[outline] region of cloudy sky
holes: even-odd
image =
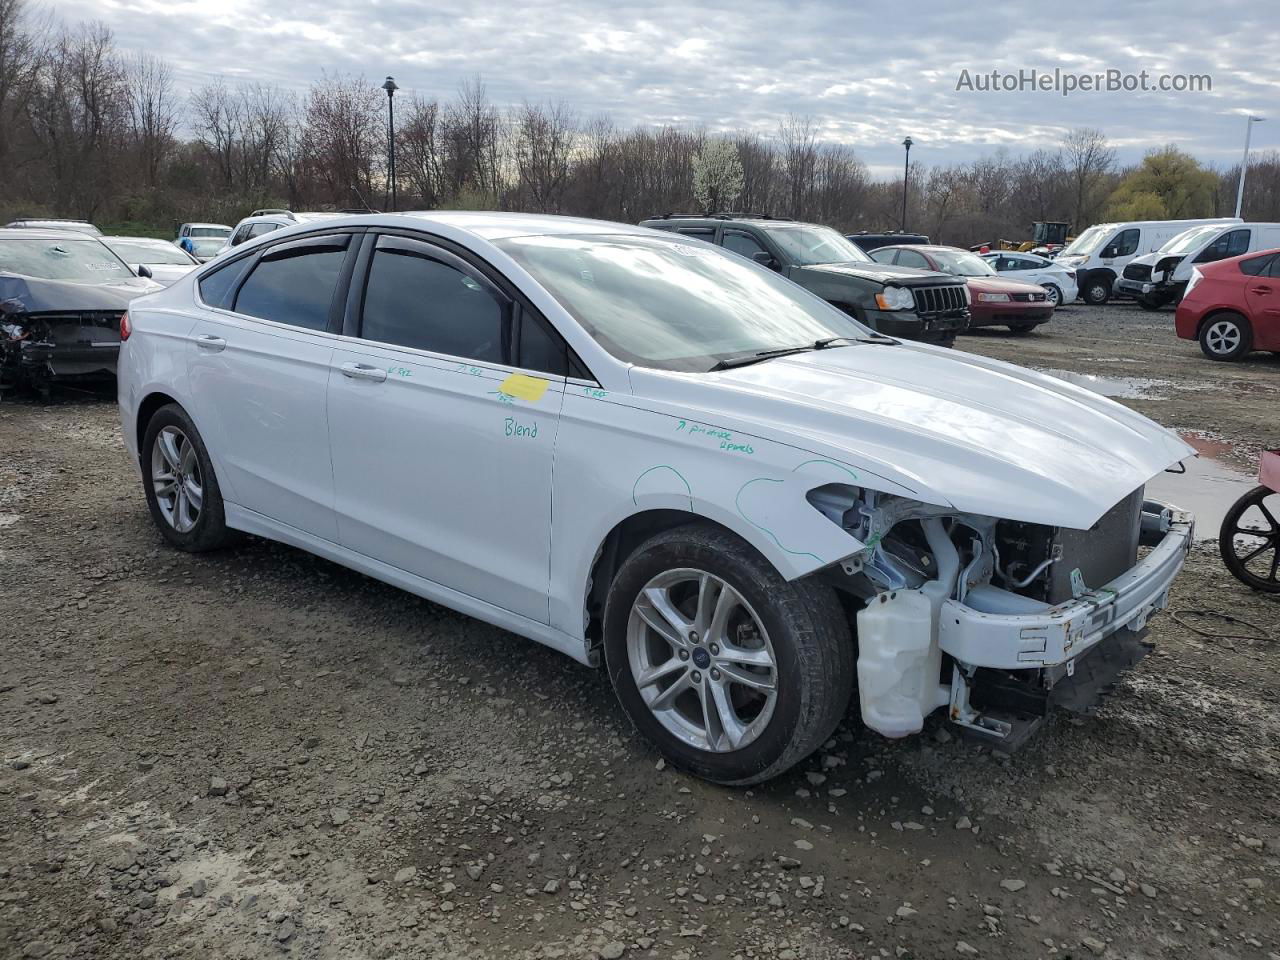
[[[65,20],[100,19],[112,27],[122,48],[147,50],[170,58],[182,87],[196,87],[218,76],[274,81],[300,91],[322,71],[395,76],[405,93],[448,98],[465,79],[480,73],[498,104],[562,99],[583,116],[606,112],[619,123],[702,125],[713,131],[751,129],[770,135],[788,113],[813,116],[826,138],[851,143],[876,174],[891,175],[901,161],[903,136],[914,138],[913,159],[925,164],[962,161],[1004,147],[1015,153],[1055,144],[1064,131],[1081,124],[1101,128],[1127,161],[1169,141],[1223,167],[1238,161],[1248,112],[1272,117],[1254,128],[1254,148],[1280,148],[1280,63],[1271,55],[1280,45],[1280,20],[1273,0],[1201,0],[949,3],[836,0],[462,0],[53,0],[53,10]],[[955,89],[965,70],[976,87],[980,74],[1056,69],[1081,74],[1105,73],[1210,75],[1209,92],[988,92]]]

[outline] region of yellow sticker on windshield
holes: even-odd
[[[502,382],[499,388],[501,392],[525,401],[529,403],[535,403],[541,399],[550,383],[545,379],[519,374],[512,374]]]

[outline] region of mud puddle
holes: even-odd
[[[1158,397],[1160,390],[1171,385],[1170,381],[1158,379],[1081,373],[1062,369],[1036,368],[1041,372],[1109,398],[1128,399],[1149,399]]]
[[[1226,462],[1233,449],[1229,443],[1194,433],[1186,432],[1179,435],[1200,454],[1185,461],[1186,473],[1161,473],[1147,484],[1146,495],[1150,498],[1173,504],[1194,514],[1196,521],[1196,539],[1201,540],[1217,539],[1224,515],[1237,499],[1258,484],[1255,476],[1240,471]]]

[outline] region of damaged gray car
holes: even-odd
[[[146,277],[138,277],[116,254],[94,237],[66,232],[0,229],[0,393],[27,389],[47,399],[55,383],[111,382],[115,376],[120,341],[119,324],[130,301],[162,287]]]

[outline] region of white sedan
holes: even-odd
[[[1055,307],[1071,303],[1077,299],[1078,290],[1075,272],[1050,259],[1033,254],[1017,252],[993,252],[982,256],[1000,274],[1044,287]]]
[[[887,737],[913,735],[935,709],[993,742],[1022,735],[1055,704],[1085,706],[1141,657],[1147,620],[1163,606],[1192,539],[1189,515],[1143,498],[1144,483],[1194,452],[1172,432],[1093,392],[1000,361],[880,336],[774,271],[709,244],[669,233],[591,220],[493,213],[371,214],[297,224],[245,243],[161,292],[134,302],[123,324],[118,395],[125,443],[141,474],[149,514],[170,545],[190,552],[220,547],[234,529],[279,540],[545,644],[588,666],[603,663],[623,710],[670,761],[720,784],[758,783],[798,763],[830,737],[856,690],[863,723]]]
[[[150,277],[166,287],[200,265],[200,261],[168,241],[144,237],[108,236],[101,239],[139,275]],[[145,272],[140,267],[147,267]]]

